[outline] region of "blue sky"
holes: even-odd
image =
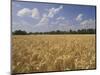
[[[69,31],[70,29],[75,30],[82,29],[86,28],[85,29],[91,28],[95,29],[95,23],[96,19],[95,18],[96,14],[95,10],[96,10],[95,6],[87,6],[79,5],[63,4],[58,4],[44,3],[28,2],[13,1],[12,4],[12,31],[19,30],[19,29],[24,30],[28,32],[44,32],[56,30]]]

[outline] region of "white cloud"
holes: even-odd
[[[28,21],[22,20],[18,20],[20,21],[13,21],[12,24],[12,31],[19,30],[24,30],[28,32],[30,32],[34,29],[31,28],[33,27],[31,22],[30,24]]]
[[[79,23],[79,25],[74,28],[78,29],[89,29],[90,28],[95,29],[95,20],[93,19],[87,19],[83,20],[83,14],[80,13],[76,18],[76,21],[80,22]],[[77,27],[78,28],[76,28],[76,27]]]
[[[57,23],[51,26],[54,26],[52,27],[55,31],[56,30],[69,31],[70,29],[74,29],[74,26],[68,21],[70,20],[63,19],[65,20],[62,20],[58,21],[60,20],[54,21]]]
[[[80,23],[80,25],[84,28],[88,29],[89,28],[93,28],[94,30],[95,26],[95,20],[91,19],[87,19],[89,20],[85,20]]]
[[[82,21],[83,14],[80,13],[76,18],[76,21]]]
[[[44,25],[48,25],[49,19],[46,14],[43,14],[43,17],[41,19],[37,25],[36,23],[36,27],[39,26]]]
[[[17,14],[17,16],[27,16],[31,15],[31,10],[28,8],[24,8],[20,10],[19,10]]]
[[[40,18],[40,14],[38,9],[37,8],[33,8],[32,10],[28,8],[24,8],[22,9],[17,12],[17,16],[24,17],[22,16],[26,16],[31,17],[35,19],[39,19]]]
[[[65,18],[61,16],[56,18],[58,19],[56,20],[64,20]]]
[[[52,19],[54,16],[55,15],[64,7],[62,6],[57,7],[59,8],[52,8],[47,11],[47,15],[46,13],[44,14],[43,15],[41,19],[38,24],[35,25],[35,27],[39,26],[48,25],[48,23],[51,17]]]
[[[55,21],[50,23],[53,25],[59,24],[59,21]]]
[[[83,29],[87,29],[92,28],[90,29],[95,29],[95,20],[91,19],[84,20],[79,23],[79,25],[76,25],[72,23],[69,22],[71,21],[69,21],[65,19],[66,20],[59,20],[61,21],[58,20],[52,23],[53,24],[52,27],[53,30],[60,30],[69,31],[70,29],[73,30]]]
[[[48,17],[53,18],[51,17],[55,17],[53,16],[58,13],[63,7],[64,6],[61,6],[57,8],[52,8],[48,10]]]
[[[33,8],[32,11],[32,18],[39,19],[40,18],[40,14],[38,9],[37,8]]]
[[[46,11],[42,16],[40,19],[40,17],[40,13],[38,9],[36,8],[30,9],[28,8],[24,8],[18,11],[17,16],[24,17],[22,16],[26,16],[31,17],[35,19],[39,19],[41,20],[38,22],[39,23],[34,26],[34,27],[46,25],[48,25],[50,18],[53,18],[58,12],[59,14],[59,11],[64,7],[62,5],[57,8],[51,8]],[[59,17],[58,19],[65,19],[63,17]]]
[[[52,22],[50,23],[53,25],[62,25],[68,23],[68,21],[64,18],[66,17],[60,16],[58,17]]]

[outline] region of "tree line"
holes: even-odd
[[[76,31],[72,30],[66,31],[57,30],[48,32],[28,32],[21,30],[16,30],[13,32],[11,33],[14,35],[26,35],[39,34],[95,34],[96,33],[96,29],[80,29]]]

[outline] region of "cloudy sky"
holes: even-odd
[[[95,9],[96,11],[95,6],[85,6],[64,4],[57,4],[43,3],[27,2],[13,1],[12,4],[12,31],[19,30],[19,29],[24,30],[28,32],[44,32],[56,30],[69,31],[70,29],[75,30],[80,29],[84,29],[84,28],[86,29],[91,28],[95,29],[95,19],[96,21],[95,17],[96,15]]]

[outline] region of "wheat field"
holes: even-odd
[[[89,69],[95,69],[96,67],[96,53],[95,44],[96,40],[95,39],[95,35],[13,35],[12,38],[12,72],[15,73],[23,73],[38,72],[55,71],[64,71],[72,70]]]

